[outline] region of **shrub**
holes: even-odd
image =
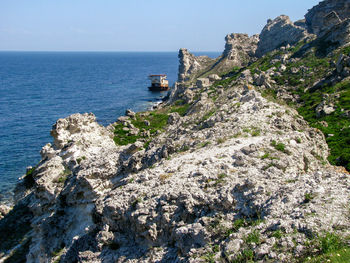
[[[282,143],[277,143],[274,139],[271,143],[272,146],[277,150],[282,152],[286,152],[285,149],[285,145]]]
[[[257,230],[253,230],[245,239],[245,242],[249,244],[253,243],[258,244],[260,244],[261,240],[260,242],[260,234]]]

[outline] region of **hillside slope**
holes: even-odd
[[[329,162],[349,167],[349,90],[350,63],[348,43],[348,19],[342,14],[334,23],[334,15],[315,30],[315,22],[320,16],[317,10],[335,12],[349,1],[325,1],[312,9],[306,20],[293,23],[285,15],[269,21],[259,37],[230,33],[224,54],[215,61],[205,57],[197,58],[184,49],[180,50],[179,80],[164,103],[152,111],[135,113],[129,110],[114,123],[107,127],[98,125],[93,114],[75,114],[57,121],[51,131],[55,143],[45,145],[41,152],[42,159],[35,167],[31,168],[16,189],[16,205],[0,222],[0,262],[257,262],[345,262],[349,258],[350,216],[349,212],[350,188],[349,173],[342,167],[332,166]],[[265,39],[269,34],[284,36],[269,44],[275,49],[262,54]],[[236,44],[239,39],[248,39],[257,45],[245,48]],[[301,39],[292,38],[297,32]]]

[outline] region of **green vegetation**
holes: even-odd
[[[248,244],[254,243],[256,244],[260,244],[261,240],[260,239],[260,234],[257,230],[253,230],[250,234],[248,234],[246,238],[243,240]]]
[[[121,123],[116,124],[114,127],[114,142],[118,145],[127,145],[135,142],[140,139],[145,140],[144,148],[147,148],[151,141],[151,138],[155,136],[157,133],[162,131],[167,124],[170,112],[171,113],[177,112],[180,116],[185,116],[190,106],[191,105],[186,103],[182,100],[177,100],[173,106],[149,112],[141,112],[137,113],[134,119],[130,119],[130,123],[140,131],[136,134],[130,133],[130,128],[126,127]],[[150,137],[147,136],[148,131]]]
[[[202,255],[202,259],[206,260],[204,261],[209,263],[213,263],[217,262],[215,260],[215,254],[219,252],[220,250],[220,249],[219,245],[213,245],[215,246],[210,246],[210,250],[212,251],[207,252],[203,257]]]
[[[350,47],[346,47],[336,51],[325,57],[324,49],[329,47],[323,43],[317,42],[307,43],[302,41],[288,50],[292,55],[292,61],[285,64],[286,70],[277,74],[273,75],[272,79],[277,82],[277,86],[285,86],[289,93],[294,94],[300,97],[298,104],[293,104],[289,101],[283,102],[278,100],[276,90],[272,89],[266,89],[260,90],[263,96],[274,101],[282,103],[287,103],[291,106],[295,106],[298,111],[311,126],[319,129],[325,134],[328,145],[330,149],[330,155],[328,159],[331,164],[343,166],[350,172],[350,120],[348,116],[350,108],[350,81],[346,80],[334,85],[325,85],[310,89],[319,80],[324,78],[331,73],[334,69],[333,63],[337,60],[340,54],[349,54]],[[273,67],[279,68],[280,62],[272,63],[273,59],[284,52],[278,50],[270,53],[259,59],[247,67],[253,74],[259,71],[265,71]],[[335,107],[335,112],[328,115],[316,116],[315,110],[318,105],[325,100],[326,95],[330,95],[328,99]],[[305,48],[307,44],[310,48]]]
[[[304,203],[308,203],[313,199],[314,199],[315,196],[311,193],[305,193],[304,198]]]
[[[233,226],[232,228],[226,230],[225,236],[227,237],[231,235],[233,233],[237,232],[241,227],[245,227],[256,226],[262,223],[264,221],[259,217],[261,216],[257,216],[257,218],[251,218],[249,219],[241,218],[234,221]]]
[[[310,123],[310,125],[320,130],[325,134],[328,145],[330,147],[331,153],[328,159],[330,163],[344,167],[350,172],[350,119],[346,116],[345,111],[350,111],[350,81],[346,80],[331,87],[325,86],[313,92],[307,91],[300,96],[304,104],[298,108],[298,112]],[[331,114],[318,117],[316,116],[315,111],[316,107],[323,101],[324,94],[339,94],[339,99],[334,101],[335,111]],[[327,126],[323,124],[327,122]]]
[[[217,144],[221,144],[225,142],[226,140],[226,138],[219,138],[216,140]]]
[[[153,111],[148,114],[142,113],[137,113],[135,119],[131,120],[131,123],[133,126],[141,131],[149,131],[151,136],[154,136],[158,130],[162,130],[166,125],[169,117],[168,112],[162,113],[164,112],[160,111]],[[147,139],[147,136],[141,136],[140,133],[136,135],[132,135],[125,127],[121,122],[115,125],[114,135],[114,140],[117,145],[125,145],[136,142],[138,139],[142,138]],[[179,108],[174,108],[173,110],[179,109],[181,106],[175,106]],[[146,121],[149,122],[149,125],[146,124]]]
[[[205,114],[202,118],[201,122],[203,122],[210,118],[212,116],[216,113],[216,109],[213,109],[211,110]]]
[[[261,132],[260,128],[252,126],[251,127],[247,127],[243,129],[243,132],[248,133],[252,136],[254,137],[259,136],[260,136]]]
[[[331,262],[341,263],[350,262],[350,248],[347,240],[333,233],[328,232],[321,235],[315,237],[311,239],[307,245],[307,251],[302,257],[298,259],[298,262],[316,263]]]
[[[271,234],[271,237],[274,237],[278,239],[281,239],[284,233],[279,229],[275,231]]]
[[[174,103],[174,106],[171,107],[169,111],[171,113],[175,112],[179,113],[180,116],[185,116],[185,115],[187,112],[190,106],[190,104],[186,104],[183,100],[179,100]]]
[[[77,163],[80,164],[82,160],[86,160],[86,156],[81,156],[83,157],[77,158]]]
[[[259,158],[264,159],[270,158],[270,153],[266,153]]]
[[[34,186],[35,182],[33,175],[34,171],[35,171],[36,167],[33,167],[27,171],[25,176],[23,180],[25,187],[28,189]]]
[[[71,171],[68,167],[65,167],[64,171],[60,174],[60,176],[57,181],[58,183],[63,184],[64,184],[68,177],[72,172]]]
[[[254,261],[254,253],[252,249],[246,249],[242,251],[230,262],[235,263],[253,263]]]
[[[272,139],[271,144],[276,150],[286,153],[285,145],[284,144],[280,142],[278,144],[274,139],[273,141]]]
[[[197,145],[201,148],[203,148],[211,144],[211,142],[209,141],[205,141],[207,142],[203,142]]]

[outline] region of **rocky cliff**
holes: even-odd
[[[169,99],[153,111],[137,113],[129,111],[108,127],[102,127],[97,123],[93,114],[77,114],[58,120],[52,129],[53,143],[45,145],[41,152],[42,159],[36,166],[29,168],[16,190],[16,205],[9,213],[5,208],[0,211],[3,217],[0,222],[0,262],[276,262],[322,262],[349,258],[350,219],[349,214],[350,183],[349,174],[343,167],[332,166],[329,162],[350,168],[349,161],[350,121],[349,117],[350,59],[347,34],[337,34],[338,45],[319,56],[318,51],[323,48],[324,37],[333,38],[329,35],[307,38],[302,20],[292,25],[285,16],[268,23],[260,37],[260,53],[268,52],[260,58],[255,57],[258,37],[234,34],[226,37],[227,44],[222,57],[216,60],[195,57],[183,48],[179,54],[179,81],[169,95]],[[270,32],[280,32],[281,37],[274,40],[275,51],[264,51],[263,44]],[[232,62],[230,72],[218,67],[224,58]],[[215,68],[221,77],[208,72],[208,78],[203,78],[203,72]],[[278,44],[281,40],[289,42],[290,47]],[[295,33],[301,37],[298,43],[294,42]]]
[[[197,56],[197,57],[190,53],[187,49],[183,48],[181,48],[178,56],[180,61],[179,65],[178,74],[178,82],[182,82],[191,81],[198,74],[204,69],[214,62],[214,60],[206,56]]]
[[[256,52],[256,56],[260,57],[271,51],[276,49],[282,46],[293,45],[300,41],[308,36],[307,30],[304,28],[293,23],[288,16],[282,15],[272,20],[268,20],[266,25],[263,29],[260,35],[260,40]]]
[[[307,27],[310,33],[319,34],[326,29],[341,22],[342,21],[350,17],[350,0],[327,0],[321,2],[317,5],[308,11],[309,12],[305,15]]]

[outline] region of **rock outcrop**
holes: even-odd
[[[256,52],[256,56],[260,57],[269,52],[282,46],[292,45],[300,41],[308,36],[306,29],[293,23],[288,16],[282,15],[272,20],[268,20],[267,25],[263,29],[260,35],[260,40]]]
[[[327,54],[337,48],[341,46],[348,45],[350,42],[350,19],[347,19],[335,25],[334,25],[326,30],[322,31],[322,33],[317,40],[320,46],[323,47],[324,53]]]
[[[216,60],[192,55],[185,49],[180,50],[179,80],[166,101],[156,111],[136,113],[129,110],[114,123],[107,127],[97,124],[94,114],[75,114],[57,121],[52,129],[53,143],[45,145],[41,151],[41,160],[36,166],[29,168],[16,190],[17,205],[10,211],[6,206],[0,209],[0,260],[26,261],[30,263],[45,262],[240,262],[300,262],[311,253],[321,253],[317,238],[327,233],[340,239],[349,235],[350,223],[349,213],[350,185],[349,175],[343,168],[331,166],[328,161],[329,150],[324,134],[318,129],[310,127],[294,108],[276,102],[280,98],[298,104],[297,92],[315,92],[326,85],[316,85],[324,79],[331,78],[344,84],[315,104],[317,97],[312,93],[312,114],[319,118],[338,112],[349,115],[348,106],[337,101],[348,89],[350,59],[348,54],[341,54],[335,64],[313,57],[312,67],[290,49],[282,48],[271,53],[271,61],[259,60],[223,79],[209,71],[221,64]],[[272,48],[294,43],[307,36],[303,20],[294,24],[284,15],[268,23],[264,29],[256,53],[262,55]],[[226,37],[226,47],[221,58],[230,61],[227,65],[244,67],[247,58],[253,60],[258,37],[232,33]],[[304,83],[308,83],[304,89],[298,88]],[[328,122],[322,121],[320,125],[327,126]],[[342,25],[345,20],[331,28]]]
[[[346,19],[350,18],[350,0],[327,0],[321,2],[317,5],[308,11],[308,12],[305,16],[307,28],[308,28],[309,32],[318,35],[322,33],[322,31],[326,30],[335,25]]]
[[[224,51],[222,56],[225,60],[224,63],[224,67],[233,67],[237,66],[239,67],[246,66],[251,60],[255,55],[255,51],[256,51],[259,40],[259,35],[254,35],[250,37],[246,34],[241,34],[233,33],[226,36],[225,39],[226,42]]]
[[[212,59],[206,56],[196,56],[190,53],[187,49],[183,48],[181,48],[178,55],[179,59],[178,81],[179,82],[185,82],[190,81],[195,77],[197,73],[204,69],[209,65],[207,64],[213,63],[214,59]]]
[[[328,148],[323,135],[320,131],[309,127],[296,111],[266,100],[252,86],[242,85],[239,79],[224,90],[219,91],[215,104],[206,92],[200,94],[200,98],[192,104],[185,117],[172,112],[164,132],[157,135],[145,150],[140,142],[123,146],[115,145],[108,130],[97,124],[92,114],[76,114],[60,120],[53,126],[54,146],[48,144],[42,148],[42,160],[35,168],[32,174],[31,198],[28,206],[33,216],[27,262],[52,262],[59,259],[63,262],[166,262],[185,261],[196,262],[208,253],[214,253],[219,260],[222,254],[212,251],[211,243],[216,242],[228,258],[235,259],[242,249],[251,249],[251,244],[244,242],[251,233],[257,233],[263,241],[254,245],[254,260],[261,260],[266,257],[287,263],[296,249],[301,253],[310,234],[329,230],[336,226],[349,227],[350,221],[345,217],[347,201],[350,197],[350,182],[344,174],[327,165]],[[298,240],[297,244],[291,243],[290,248],[284,246],[288,236],[277,241],[273,236],[273,231],[281,231]],[[283,252],[274,252],[276,247],[285,247]],[[243,222],[241,226],[236,226],[238,218]],[[120,121],[127,124],[129,116]]]

